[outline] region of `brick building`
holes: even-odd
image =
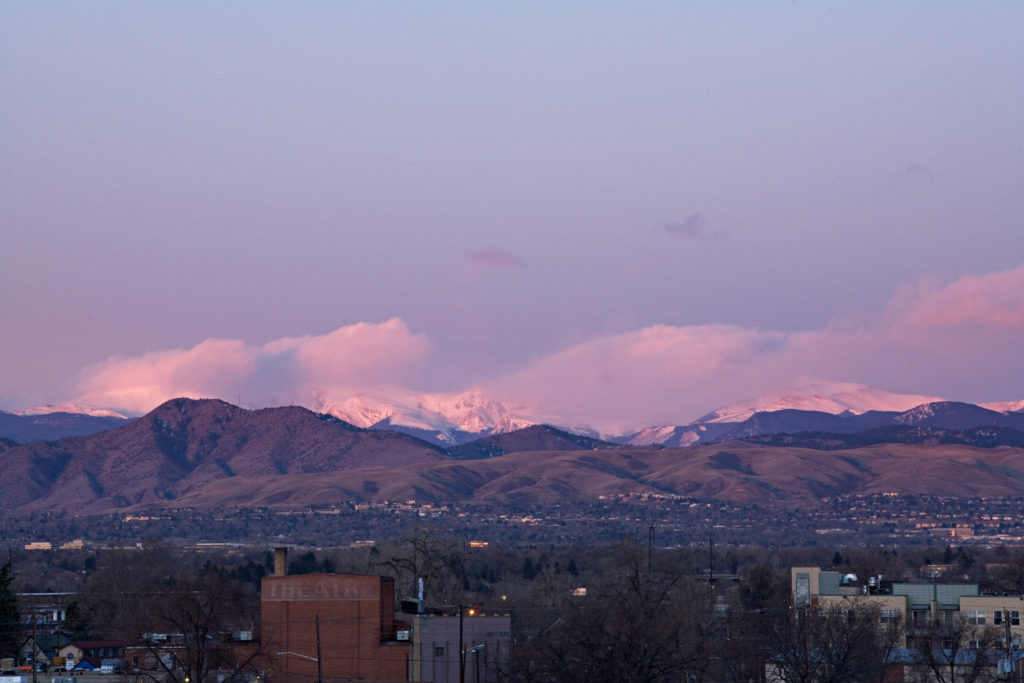
[[[409,626],[395,621],[395,585],[393,579],[377,576],[329,574],[312,574],[263,578],[261,604],[264,651],[272,658],[268,674],[270,680],[297,683],[317,680],[319,663],[324,683],[353,680],[387,682],[409,681],[410,642],[397,640],[398,629],[407,630]]]

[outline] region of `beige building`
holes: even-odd
[[[825,608],[840,605],[877,607],[881,619],[902,619],[905,626],[902,646],[913,646],[915,637],[923,636],[934,624],[950,624],[964,619],[968,625],[1001,629],[1000,639],[1003,645],[1019,650],[1024,639],[1024,626],[1021,618],[1024,613],[1024,596],[981,595],[977,583],[913,583],[886,581],[883,577],[871,577],[865,582],[852,575],[813,567],[793,567],[791,571],[791,593],[795,607]]]

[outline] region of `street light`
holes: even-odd
[[[309,661],[316,662],[318,671],[317,679],[317,683],[321,683],[322,679],[321,663],[319,658],[292,651],[279,651],[275,653],[279,656],[289,655]]]
[[[299,658],[318,663],[320,661],[315,657],[314,657],[291,651],[279,651],[275,654],[279,656],[284,655],[291,655]]]
[[[473,608],[459,605],[459,651],[460,655],[459,664],[459,683],[465,683],[465,667],[467,651],[464,646],[464,615],[474,616],[477,611]]]
[[[480,659],[479,655],[486,645],[485,643],[481,643],[466,650],[463,656],[463,663],[465,660],[465,654],[474,653],[475,668],[474,683],[479,683],[480,679]]]

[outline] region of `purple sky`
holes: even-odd
[[[0,3],[0,410],[75,399],[139,412],[174,393],[213,394],[252,405],[306,400],[313,389],[343,395],[369,387],[439,392],[477,388],[580,417],[628,412],[637,420],[684,418],[806,378],[859,382],[895,391],[977,401],[1024,399],[1024,3],[675,3],[50,3]]]

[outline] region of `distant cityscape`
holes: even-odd
[[[946,497],[883,493],[822,499],[817,505],[743,504],[652,493],[614,495],[590,504],[534,505],[512,509],[502,506],[424,503],[415,501],[353,502],[291,510],[260,508],[163,510],[158,512],[118,513],[79,518],[43,512],[18,518],[0,517],[0,537],[7,546],[40,551],[130,545],[154,538],[196,548],[213,543],[265,548],[271,539],[287,536],[297,544],[313,547],[340,547],[369,544],[403,536],[419,526],[428,526],[468,539],[516,545],[546,544],[557,545],[609,543],[624,537],[645,538],[652,527],[660,546],[700,546],[712,539],[715,544],[778,547],[855,544],[891,546],[941,544],[1015,545],[1024,543],[1024,498]]]

